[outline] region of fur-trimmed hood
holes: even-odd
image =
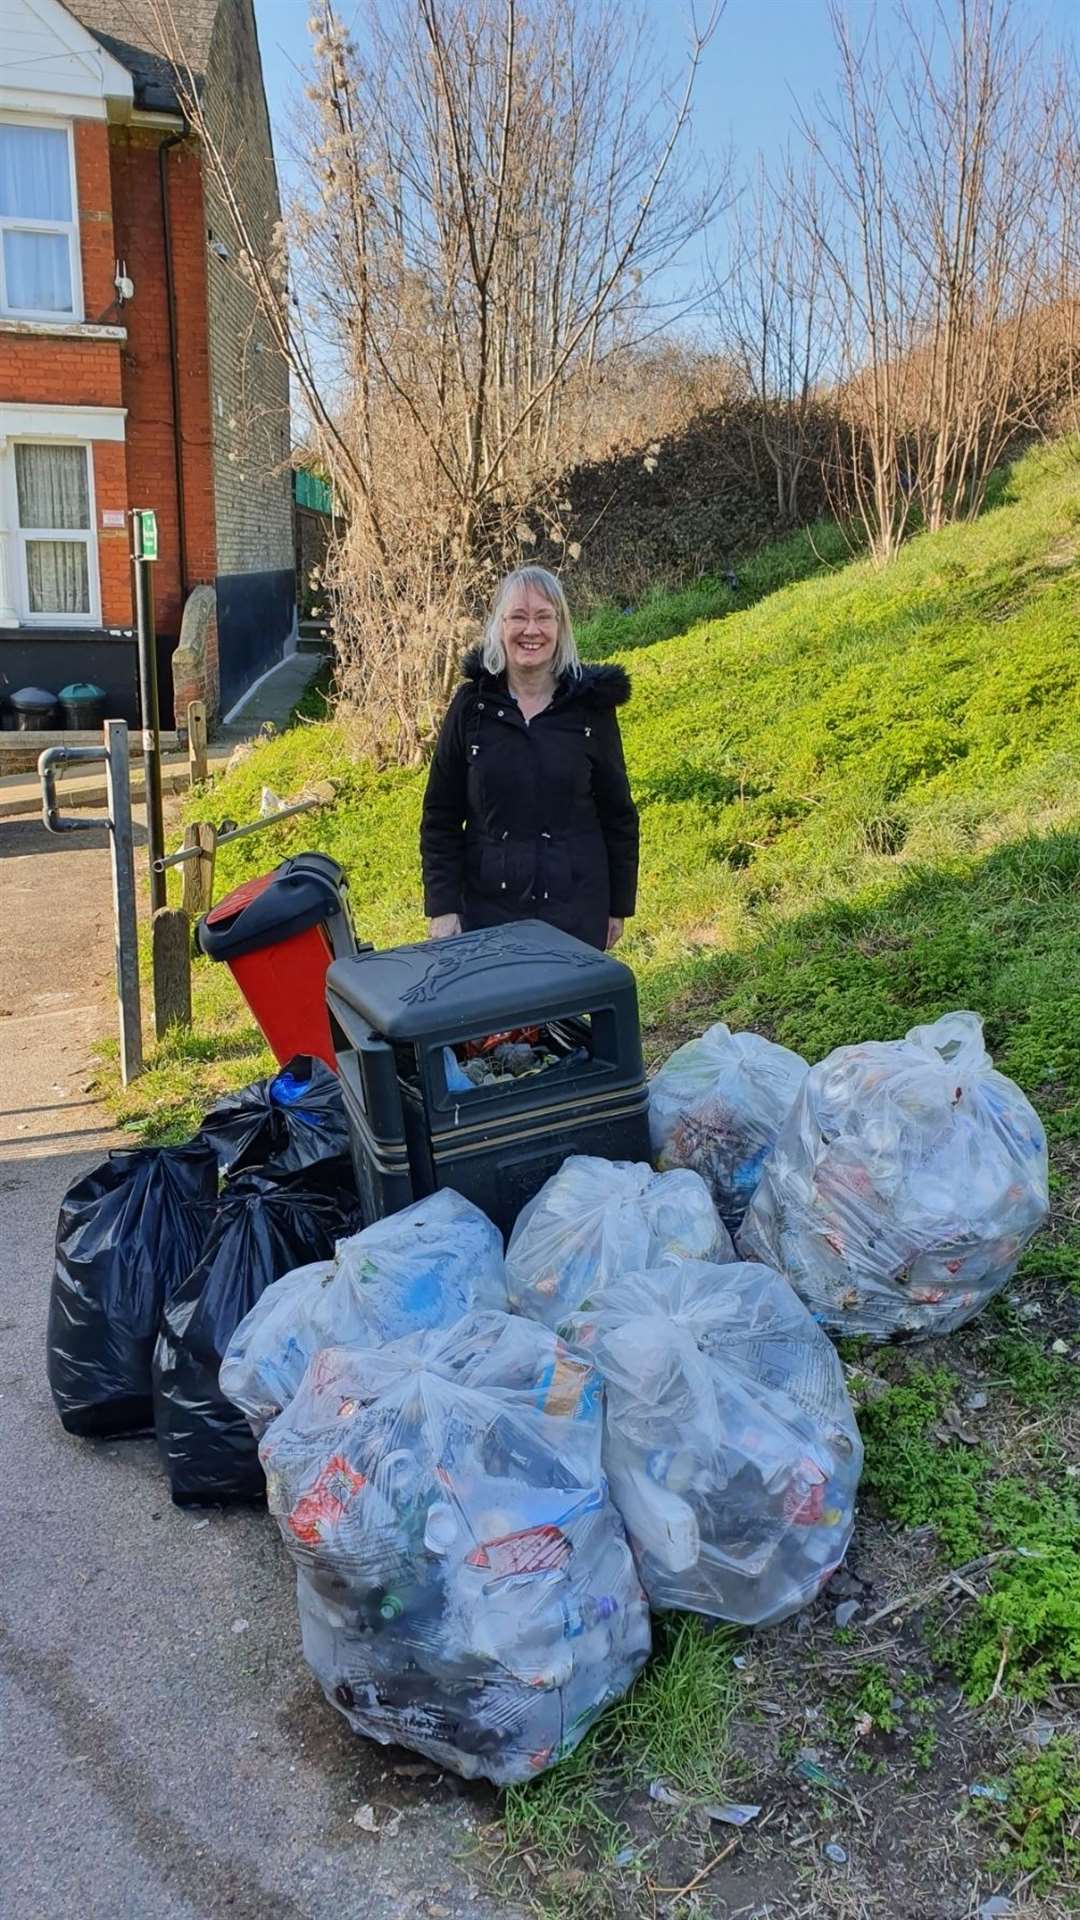
[[[632,690],[630,677],[624,667],[617,663],[583,664],[579,676],[565,676],[563,685],[566,692],[597,708],[615,708],[623,705],[629,700]],[[482,649],[478,647],[470,650],[464,658],[461,669],[463,678],[478,685],[488,676],[483,663]]]

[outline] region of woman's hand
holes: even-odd
[[[625,922],[622,918],[609,917],[608,922],[605,950],[609,951],[616,945],[623,935]]]
[[[462,929],[460,917],[456,912],[433,917],[429,921],[429,939],[439,939],[456,935],[461,933]]]

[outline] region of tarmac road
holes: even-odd
[[[490,1791],[438,1780],[411,1782],[393,1770],[411,1757],[357,1740],[324,1700],[301,1658],[290,1573],[274,1527],[263,1512],[202,1513],[173,1508],[150,1441],[91,1443],[65,1436],[54,1414],[45,1377],[44,1334],[56,1216],[62,1192],[116,1140],[88,1092],[93,1040],[112,1023],[109,871],[104,835],[51,839],[35,822],[0,824],[0,1747],[0,1911],[6,1920],[390,1920],[412,1916],[511,1920],[517,1910],[491,1898],[462,1861],[496,1804]],[[393,1835],[369,1836],[352,1818],[368,1802],[381,1822],[404,1810]]]

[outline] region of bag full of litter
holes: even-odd
[[[339,1184],[351,1185],[349,1132],[340,1085],[336,1075],[318,1058],[300,1055],[275,1074],[223,1097],[207,1114],[195,1138],[214,1147],[223,1176],[258,1166],[277,1173],[294,1172],[328,1162],[327,1175]]]
[[[753,1032],[733,1032],[721,1021],[675,1051],[650,1081],[650,1135],[659,1168],[689,1167],[704,1177],[727,1229],[735,1234],[764,1170],[780,1127],[796,1097],[809,1068],[802,1056]]]
[[[841,1046],[812,1068],[781,1131],[739,1237],[740,1252],[780,1267],[818,1319],[834,1333],[895,1340],[939,1335],[963,1325],[1006,1285],[1026,1244],[1048,1216],[1047,1144],[1040,1120],[1019,1087],[992,1067],[977,1014],[957,1012],[911,1030],[902,1041]]]
[[[411,1747],[445,1768],[502,1785],[530,1779],[574,1748],[605,1707],[626,1690],[649,1654],[649,1614],[620,1519],[610,1499],[601,1464],[601,1389],[598,1374],[545,1327],[501,1313],[483,1313],[373,1349],[332,1347],[317,1353],[289,1407],[267,1429],[260,1447],[270,1505],[296,1569],[304,1653],[329,1700],[367,1738]]]
[[[194,1265],[213,1217],[218,1192],[218,1162],[209,1146],[192,1145],[115,1151],[67,1190],[60,1210],[48,1321],[47,1358],[49,1383],[62,1424],[69,1432],[85,1435],[112,1435],[149,1429],[153,1421],[151,1362],[161,1312]]]
[[[269,1285],[234,1332],[219,1370],[222,1393],[246,1414],[257,1438],[295,1395],[311,1357],[321,1348],[336,1345],[377,1347],[415,1331],[450,1326],[469,1311],[507,1308],[502,1235],[477,1206],[451,1189],[443,1189],[337,1243],[334,1258],[302,1267]]]
[[[616,1280],[562,1330],[573,1349],[593,1361],[605,1382],[604,1464],[650,1603],[656,1609],[686,1609],[751,1626],[772,1625],[811,1602],[844,1556],[850,1539],[863,1450],[836,1350],[780,1275],[759,1264],[684,1263]]]
[[[734,1249],[703,1180],[693,1170],[681,1169],[658,1174],[646,1164],[572,1155],[522,1210],[512,1231],[505,1259],[512,1310],[555,1327],[619,1274],[644,1270],[665,1261],[686,1258],[724,1262],[735,1258]]]
[[[356,1227],[357,1202],[349,1193],[331,1194],[311,1182],[319,1167],[277,1176],[251,1169],[226,1182],[196,1264],[165,1306],[153,1357],[154,1419],[160,1455],[176,1505],[244,1502],[261,1498],[265,1487],[255,1444],[247,1421],[222,1393],[218,1378],[222,1357],[237,1326],[268,1286],[303,1262],[331,1257],[337,1238]]]

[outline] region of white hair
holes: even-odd
[[[507,662],[502,633],[502,620],[509,599],[520,590],[533,590],[541,594],[557,612],[557,638],[553,666],[556,678],[567,672],[577,677],[582,670],[566,597],[558,578],[547,569],[537,566],[527,566],[515,570],[505,577],[497,590],[485,630],[482,653],[484,668],[495,677],[505,670]]]

